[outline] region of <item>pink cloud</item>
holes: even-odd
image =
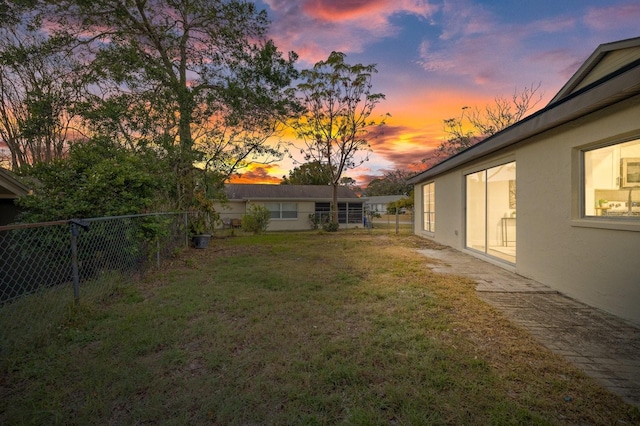
[[[479,34],[472,37],[463,37],[433,46],[428,42],[423,42],[420,49],[420,57],[419,64],[427,71],[437,73],[444,73],[450,76],[465,76],[474,83],[480,85],[504,81],[510,74],[514,57],[509,53],[516,50],[516,41],[509,35],[504,35],[493,33]]]
[[[436,9],[425,0],[399,0],[392,2],[384,0],[356,0],[352,1],[336,0],[305,0],[298,2],[286,0],[265,0],[273,12],[272,36],[280,49],[286,51],[293,50],[297,52],[302,62],[313,63],[326,58],[331,51],[341,51],[345,53],[362,52],[368,43],[396,34],[398,30],[389,19],[396,14],[412,14],[427,20]]]
[[[494,19],[482,6],[470,2],[466,0],[457,0],[453,1],[445,1],[442,11],[442,23],[443,31],[439,39],[448,40],[462,36],[467,36],[486,33],[491,31],[495,24]]]
[[[557,18],[536,21],[528,25],[522,26],[523,34],[548,33],[557,33],[573,29],[577,26],[577,19],[574,17],[555,17]]]
[[[411,1],[403,0],[392,2],[385,0],[354,0],[350,1],[338,0],[307,0],[302,2],[302,9],[310,16],[329,21],[361,20],[373,17],[375,19],[384,19],[392,14],[400,11],[415,14],[427,18],[433,11],[434,7],[423,1]]]
[[[619,5],[611,7],[601,8],[590,8],[583,19],[584,23],[590,28],[599,31],[605,32],[614,28],[619,29],[623,27],[637,30],[640,19],[640,4],[635,2],[624,5]]]

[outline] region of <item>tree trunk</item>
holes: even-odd
[[[178,184],[180,188],[178,196],[178,209],[186,209],[190,208],[193,201],[194,193],[194,184],[192,175],[194,158],[192,134],[191,130],[193,107],[193,100],[192,95],[187,87],[181,85],[176,88],[178,95],[177,99],[178,103],[179,118],[178,123],[179,147],[179,155],[177,161],[177,176]]]
[[[338,183],[334,182],[332,184],[332,222],[336,223],[336,225],[339,221],[338,216],[338,187]]]

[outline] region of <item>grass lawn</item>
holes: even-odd
[[[428,240],[375,228],[374,232],[341,230],[337,233],[278,233],[217,239],[205,250],[189,249],[137,284],[115,284],[111,296],[71,311],[55,332],[44,339],[31,336],[24,330],[24,345],[0,352],[0,424],[256,424],[640,424],[640,414],[507,321],[501,314],[477,298],[471,280],[432,273],[414,248],[430,246]]]

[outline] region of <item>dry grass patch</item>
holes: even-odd
[[[190,250],[141,283],[123,289],[107,303],[84,308],[37,353],[14,353],[1,360],[4,392],[0,408],[0,422],[7,424],[35,423],[60,424],[120,423],[207,424],[599,424],[640,423],[640,414],[531,339],[475,295],[472,281],[432,273],[415,248],[435,248],[431,242],[414,237],[356,230],[334,233],[282,233],[214,240],[208,250]]]

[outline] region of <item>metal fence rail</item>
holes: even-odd
[[[187,242],[186,213],[165,213],[159,214],[97,218],[0,227],[0,351],[9,346],[20,343],[25,330],[29,331],[29,336],[42,338],[54,330],[65,317],[64,313],[81,300],[94,300],[109,297],[118,286],[154,266],[158,266],[180,246],[184,247]]]

